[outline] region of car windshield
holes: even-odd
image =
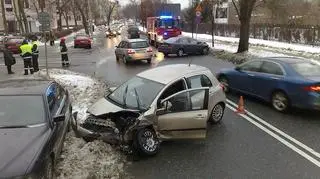
[[[45,116],[43,100],[42,96],[0,96],[0,127],[21,127],[43,123],[45,122]]]
[[[75,38],[80,39],[88,39],[90,37],[86,36],[78,36]]]
[[[174,19],[160,19],[158,22],[158,27],[164,28],[168,28],[171,29],[169,28],[179,27],[179,21]]]
[[[109,95],[106,98],[126,108],[136,109],[141,110],[143,111],[148,109],[155,98],[164,86],[163,84],[154,81],[139,77],[136,76],[123,84],[113,92]]]
[[[131,42],[130,44],[130,48],[134,49],[143,48],[147,48],[149,46],[147,42],[145,41],[141,41],[137,42]]]
[[[320,65],[316,64],[317,63],[304,62],[303,63],[299,63],[291,64],[291,65],[297,72],[303,76],[320,76]]]

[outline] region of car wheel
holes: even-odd
[[[120,60],[118,56],[116,54],[116,61],[118,62]]]
[[[230,92],[229,83],[228,79],[226,78],[228,77],[222,76],[218,78],[219,82],[223,85],[223,89],[225,93],[226,93]]]
[[[90,45],[89,44],[88,49],[91,49],[93,47]]]
[[[210,48],[207,47],[203,48],[202,53],[204,55],[208,55],[209,51],[209,49]]]
[[[148,64],[151,64],[151,61],[153,60],[149,59],[147,61]]]
[[[222,120],[224,113],[224,105],[221,103],[219,103],[213,107],[210,118],[209,117],[209,122],[212,124],[216,124],[220,122]]]
[[[46,166],[45,173],[43,179],[54,179],[55,177],[54,168],[54,164],[53,159],[50,158],[47,163]]]
[[[289,99],[285,93],[280,91],[277,91],[272,94],[272,100],[271,100],[273,108],[278,111],[281,112],[286,112],[289,108],[289,103],[290,105]]]
[[[154,155],[158,153],[160,147],[160,143],[157,137],[155,132],[152,129],[148,128],[144,128],[142,129],[137,131],[136,135],[135,146],[138,151],[140,155],[149,156],[150,156]]]
[[[76,44],[75,46],[74,44],[74,48],[77,48]]]
[[[184,50],[183,49],[179,49],[177,52],[177,56],[180,57],[182,57],[184,53]]]

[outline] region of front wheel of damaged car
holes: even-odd
[[[136,138],[134,142],[135,144],[135,146],[138,151],[140,155],[147,156],[151,156],[157,154],[160,148],[160,144],[159,140],[156,135],[156,134],[153,129],[148,128],[144,128],[139,130],[138,130],[136,134]]]

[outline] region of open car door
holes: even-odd
[[[190,89],[179,92],[161,101],[161,109],[158,109],[157,113],[157,117],[158,130],[160,134],[160,138],[165,139],[199,139],[206,138],[207,129],[208,107],[208,98],[209,88],[199,88],[195,89]]]

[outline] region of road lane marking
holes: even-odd
[[[280,142],[300,155],[314,164],[319,167],[320,167],[320,162],[316,159],[306,153],[295,146],[278,135],[265,127],[257,122],[253,120],[253,119],[248,116],[243,114],[238,114],[249,122],[256,126],[268,134],[273,137]],[[237,111],[236,108],[233,107],[229,104],[225,105],[231,110],[235,112]]]
[[[290,136],[284,132],[270,124],[264,120],[250,112],[246,110],[247,114],[254,119],[259,122],[263,124],[270,129],[274,131],[287,139],[291,141],[302,148],[311,153],[319,159],[320,159],[320,153],[317,152],[313,149],[309,147],[301,142]],[[238,105],[232,101],[227,99],[227,102],[233,106],[235,107]]]

